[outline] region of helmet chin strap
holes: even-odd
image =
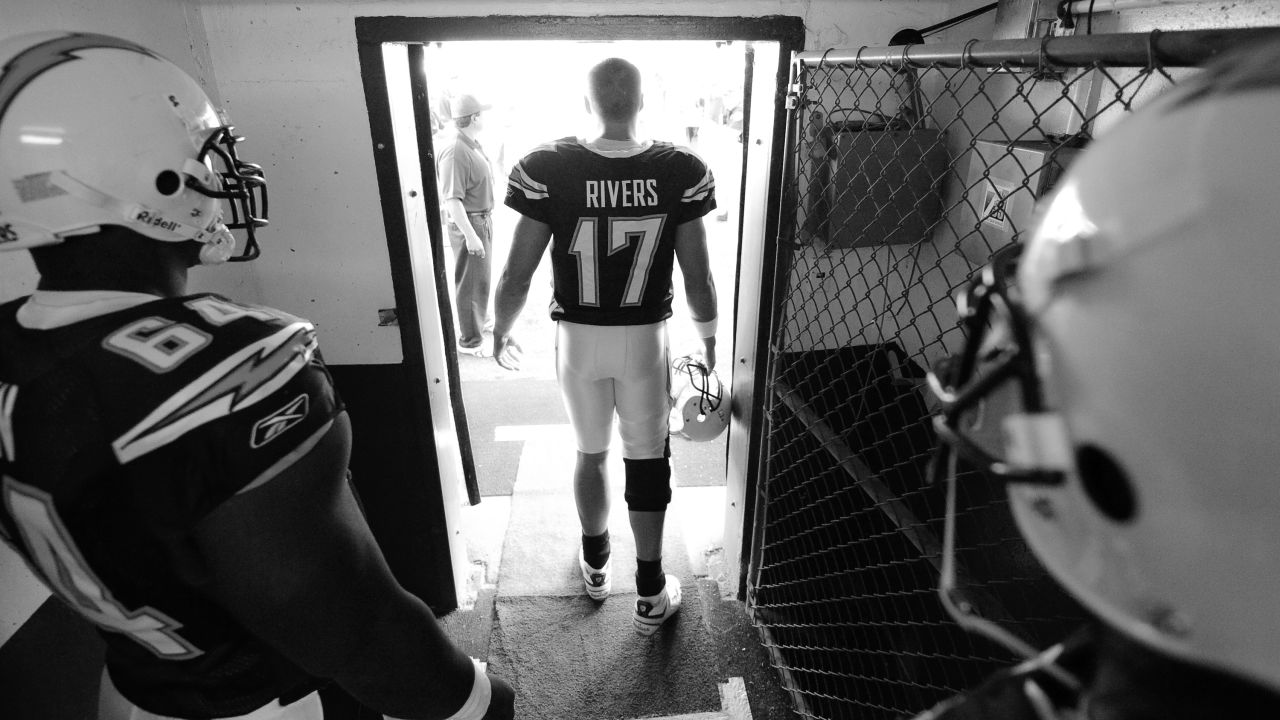
[[[208,239],[201,240],[202,244],[199,255],[199,259],[202,265],[219,265],[227,262],[235,249],[235,241],[229,230],[219,222],[219,229],[208,235]]]

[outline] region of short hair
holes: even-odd
[[[592,105],[598,115],[606,121],[621,122],[629,121],[637,115],[641,106],[640,75],[638,68],[628,61],[618,58],[609,58],[595,65],[590,71],[588,77],[588,90]]]

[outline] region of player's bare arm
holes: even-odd
[[[308,453],[265,485],[238,495],[215,510],[196,529],[194,541],[209,571],[208,589],[243,624],[313,675],[333,679],[360,702],[389,715],[406,718],[447,718],[464,705],[473,684],[474,672],[470,659],[451,645],[429,608],[395,581],[354,499],[345,475],[351,443],[349,421],[342,413]],[[491,717],[510,717],[508,688],[495,680]]]
[[[714,369],[716,362],[715,324],[718,313],[718,301],[707,248],[705,227],[702,217],[680,224],[676,229],[675,252],[684,280],[684,288],[692,320],[698,325],[704,346],[704,356],[708,369]]]
[[[512,245],[495,293],[495,312],[493,356],[500,366],[510,370],[519,370],[521,347],[509,333],[526,302],[533,275],[546,251],[552,235],[551,227],[547,224],[522,215],[517,220],[513,233]]]

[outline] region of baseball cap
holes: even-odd
[[[450,102],[450,119],[456,119],[467,116],[472,115],[491,108],[492,106],[488,104],[482,104],[472,95],[468,94],[464,94],[459,96],[452,98]]]

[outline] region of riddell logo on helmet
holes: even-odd
[[[154,227],[158,227],[173,232],[179,228],[180,224],[176,221],[170,220],[161,215],[155,214],[149,211],[143,210],[137,212],[133,219],[138,222]]]

